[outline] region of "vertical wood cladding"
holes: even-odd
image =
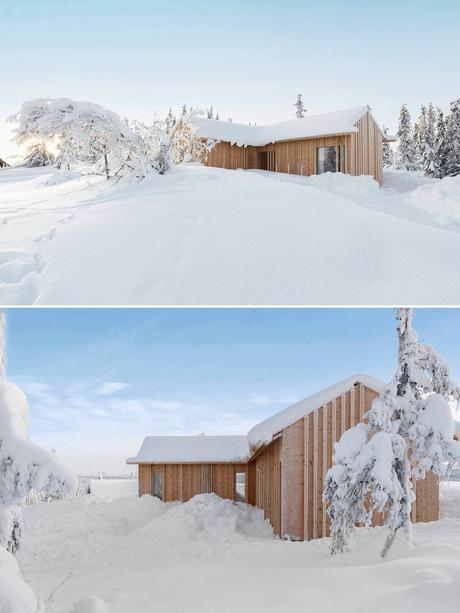
[[[264,510],[265,517],[269,519],[277,534],[291,538],[308,540],[328,536],[330,532],[330,522],[322,497],[325,475],[332,464],[333,446],[340,438],[344,431],[364,420],[364,416],[378,394],[360,383],[344,394],[314,411],[282,431],[278,437],[261,452],[251,464],[256,466],[256,506]],[[439,518],[438,479],[431,472],[425,479],[417,482],[416,488],[417,498],[413,504],[413,521],[433,521]],[[382,514],[375,514],[373,525],[382,524]]]
[[[185,502],[197,494],[213,492],[223,498],[235,500],[236,496],[235,485],[236,473],[246,473],[246,499],[248,495],[248,464],[217,464],[139,464],[139,495],[153,494],[152,472],[159,470],[163,473],[163,498],[164,502],[175,501]]]

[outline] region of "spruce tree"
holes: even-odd
[[[445,176],[447,160],[446,126],[446,124],[442,110],[438,108],[437,113],[436,130],[434,143],[433,166],[433,171],[432,175],[436,178],[442,178]]]
[[[446,147],[447,151],[445,176],[455,176],[460,175],[460,97],[451,103],[450,108],[450,112],[447,119],[446,126]]]
[[[172,109],[170,108],[169,107],[169,111],[165,121],[166,132],[169,134],[173,127],[176,121],[175,117],[172,113]]]
[[[331,554],[347,550],[355,530],[358,525],[370,526],[375,511],[384,513],[384,524],[388,529],[388,536],[381,555],[385,556],[399,530],[411,537],[411,506],[415,498],[411,480],[423,479],[430,470],[440,477],[444,477],[449,466],[460,461],[460,442],[454,439],[455,423],[449,402],[460,400],[460,387],[451,379],[448,365],[432,346],[419,342],[417,333],[412,327],[412,309],[402,308],[397,311],[398,348],[397,369],[394,378],[384,387],[367,415],[367,421],[345,431],[334,449],[333,465],[326,477],[323,498],[328,504],[328,512],[331,518]]]
[[[387,140],[386,141],[384,137],[382,148],[383,158],[383,164],[384,168],[391,168],[394,164],[394,153]],[[384,136],[387,136],[388,129],[384,127]]]
[[[404,103],[401,107],[399,118],[399,122],[397,134],[399,141],[397,156],[397,168],[399,169],[412,171],[417,169],[417,157],[412,136],[411,123],[411,118],[407,107]]]
[[[306,109],[303,103],[302,96],[303,95],[299,93],[297,96],[297,100],[295,104],[294,105],[296,109],[296,115],[297,119],[300,119],[305,117]]]
[[[432,103],[430,102],[426,110],[425,115],[424,138],[422,154],[422,168],[426,175],[433,175],[434,171],[435,144],[436,124],[436,115]]]

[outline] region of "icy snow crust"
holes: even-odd
[[[441,609],[443,613],[457,613],[460,591],[460,483],[449,483],[441,485],[441,522],[414,525],[414,547],[398,540],[384,561],[380,556],[386,530],[372,529],[367,537],[359,532],[354,552],[331,557],[328,552],[329,538],[304,543],[283,541],[273,536],[272,530],[258,509],[207,494],[196,497],[184,504],[164,503],[149,496],[105,500],[90,496],[46,504],[42,503],[26,508],[24,546],[19,562],[25,578],[43,601],[48,600],[47,611],[54,613],[196,613],[216,611],[220,613],[296,613],[303,611],[353,613],[385,612],[430,613]]]
[[[262,126],[242,124],[226,121],[207,119],[201,119],[195,122],[197,128],[196,135],[208,139],[227,142],[241,146],[262,146],[273,142],[319,136],[353,133],[358,131],[355,125],[368,110],[367,106],[362,106],[339,111],[310,116],[300,119],[296,119]]]
[[[360,373],[344,380],[302,400],[288,407],[275,415],[268,418],[255,426],[249,431],[248,436],[249,444],[252,452],[263,444],[270,443],[274,435],[310,413],[331,401],[342,394],[347,392],[352,388],[355,383],[361,383],[378,392],[383,388],[385,382],[366,374]]]
[[[53,168],[31,169],[8,168],[0,170],[0,304],[388,304],[456,304],[460,302],[460,177],[440,181],[405,172],[386,172],[382,189],[369,177],[353,177],[339,173],[308,177],[251,171],[235,171],[189,165],[174,168],[164,176],[153,174],[139,184],[114,184],[97,176],[63,175]]]
[[[151,463],[160,462],[228,462],[247,461],[249,454],[248,440],[246,436],[215,435],[217,436],[197,435],[199,436],[150,436],[146,437],[136,457],[127,459],[128,464],[147,462]]]

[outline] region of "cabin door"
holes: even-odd
[[[154,469],[152,473],[152,495],[159,498],[163,500],[163,469]]]
[[[268,170],[268,152],[266,151],[259,151],[258,156],[258,168],[262,170]]]

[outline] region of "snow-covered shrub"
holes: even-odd
[[[147,166],[141,152],[137,146],[136,138],[126,123],[122,121],[118,115],[97,104],[63,98],[57,99],[38,99],[24,102],[19,112],[8,119],[16,123],[15,140],[20,144],[35,140],[55,142],[59,152],[55,162],[57,166],[68,170],[78,164],[92,164],[98,172],[105,174],[107,178],[128,174],[137,177],[145,176]]]
[[[430,346],[419,342],[417,333],[411,326],[412,313],[410,309],[398,309],[398,367],[394,379],[385,386],[380,395],[373,403],[367,416],[369,424],[360,424],[344,433],[334,449],[333,465],[327,474],[323,496],[328,505],[328,511],[332,520],[331,533],[331,552],[336,553],[347,549],[357,525],[369,526],[376,510],[385,513],[384,525],[390,530],[382,556],[388,551],[399,529],[411,536],[411,506],[415,497],[410,479],[423,479],[430,470],[440,477],[445,476],[448,466],[460,461],[460,442],[454,439],[454,416],[448,401],[460,400],[460,387],[451,379],[447,362]]]
[[[21,517],[20,506],[24,504],[27,497],[31,491],[45,492],[54,497],[61,497],[65,495],[71,495],[75,492],[76,480],[72,473],[55,457],[32,443],[28,438],[29,414],[27,399],[22,391],[4,378],[5,349],[4,336],[4,314],[0,312],[0,356],[0,394],[0,546],[12,553],[16,552],[20,545],[21,527]]]
[[[175,123],[169,134],[170,138],[170,154],[172,162],[176,164],[180,164],[187,161],[204,161],[206,155],[213,143],[196,136],[196,122],[204,113],[197,109],[192,109],[184,112]]]

